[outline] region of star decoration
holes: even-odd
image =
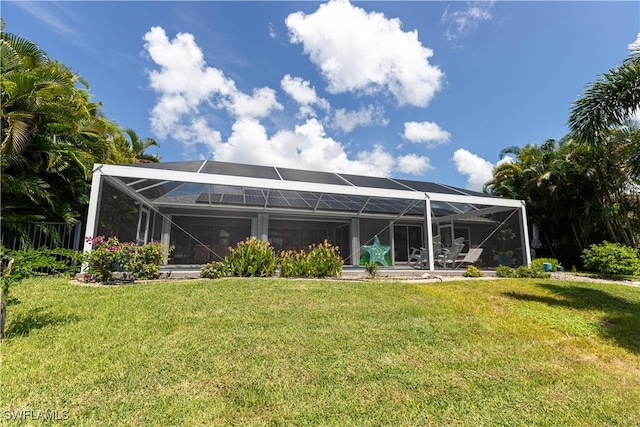
[[[390,246],[385,246],[381,244],[377,235],[374,237],[374,241],[372,245],[363,245],[362,249],[369,253],[369,261],[378,263],[383,266],[387,266],[388,265],[385,259],[385,255],[389,253],[390,249]]]

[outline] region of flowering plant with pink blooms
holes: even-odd
[[[126,271],[138,279],[154,279],[158,277],[160,272],[159,267],[163,257],[163,248],[161,242],[153,242],[143,245],[137,245],[132,242],[120,242],[117,237],[96,236],[92,238],[88,236],[87,241],[91,243],[92,248],[88,255],[88,272],[94,275],[100,282],[108,282],[113,280],[113,272],[120,271]]]

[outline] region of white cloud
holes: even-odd
[[[472,153],[465,149],[458,149],[453,156],[457,171],[462,174],[468,176],[467,184],[467,188],[474,190],[481,190],[484,184],[485,183],[493,178],[493,172],[494,165],[490,162]]]
[[[492,16],[489,11],[493,5],[494,1],[470,1],[466,2],[467,9],[460,11],[456,11],[450,14],[448,6],[440,21],[448,26],[444,36],[450,41],[456,42],[464,38],[479,27],[480,22],[491,20]]]
[[[314,88],[310,86],[310,82],[298,77],[291,77],[289,74],[285,75],[281,81],[281,88],[300,105],[300,116],[316,116],[315,111],[311,106],[316,105],[323,109],[328,111],[330,107],[328,101],[318,96]]]
[[[283,130],[270,137],[263,126],[255,119],[240,119],[233,124],[232,133],[227,142],[219,142],[212,145],[215,160],[265,165],[277,165],[283,167],[300,168],[376,176],[388,176],[394,171],[412,174],[420,174],[430,168],[428,159],[416,156],[406,156],[397,158],[377,144],[371,151],[358,152],[355,160],[350,160],[344,146],[339,142],[327,136],[323,126],[317,119],[311,118],[301,125],[297,126],[292,130]]]
[[[227,99],[223,103],[234,116],[239,117],[251,117],[260,118],[268,116],[272,110],[281,110],[284,108],[276,101],[275,91],[270,88],[265,87],[252,90],[254,95],[250,96],[240,92],[235,92]]]
[[[400,156],[397,160],[397,165],[395,169],[396,171],[407,174],[420,175],[424,174],[428,170],[432,169],[429,158],[423,156],[419,156],[414,154],[408,154],[410,155]]]
[[[633,51],[640,51],[640,34],[639,32],[635,41],[628,45],[628,50]]]
[[[160,66],[160,71],[154,70],[148,72],[151,87],[161,95],[151,114],[151,121],[154,132],[162,137],[166,137],[169,133],[182,132],[181,126],[185,126],[184,122],[185,116],[198,113],[200,106],[205,104],[218,108],[226,108],[234,117],[265,117],[273,110],[278,110],[283,108],[276,100],[274,91],[268,87],[255,89],[251,96],[238,91],[233,80],[227,78],[221,70],[207,66],[202,52],[191,34],[179,32],[173,40],[169,40],[164,30],[160,27],[153,27],[144,37],[145,48],[153,61]]]
[[[425,108],[441,86],[443,75],[440,69],[430,64],[428,60],[433,54],[432,50],[423,46],[418,39],[417,31],[404,32],[399,18],[387,19],[383,14],[374,12],[368,13],[364,10],[354,6],[347,0],[333,0],[320,6],[317,11],[309,15],[299,12],[289,15],[285,21],[290,33],[290,42],[302,44],[305,52],[319,69],[328,82],[328,91],[335,94],[347,92],[372,93],[382,90],[387,90],[393,94],[400,105],[408,104]]]
[[[449,142],[451,134],[439,127],[436,123],[426,121],[424,122],[406,122],[404,130],[403,138],[411,142],[417,143],[421,143],[425,142],[432,146]]]
[[[503,164],[507,163],[511,164],[516,162],[516,159],[513,157],[508,155],[506,156],[505,156],[498,161],[495,166],[499,166]]]
[[[169,136],[187,147],[189,152],[193,152],[196,144],[206,145],[215,160],[340,172],[378,176],[388,176],[395,171],[406,173],[420,174],[429,168],[429,159],[412,155],[396,157],[379,145],[369,150],[350,154],[344,144],[326,135],[323,124],[317,118],[309,118],[292,129],[283,129],[271,135],[260,121],[275,111],[284,108],[277,102],[275,91],[269,87],[255,88],[250,95],[239,91],[232,79],[227,78],[221,70],[207,66],[202,52],[191,34],[181,33],[170,41],[161,27],[153,27],[144,37],[146,49],[150,57],[160,68],[148,72],[150,85],[159,95],[151,114],[152,131],[161,138]],[[318,106],[329,109],[327,101],[319,97],[307,81],[287,75],[281,82],[282,88],[303,107]],[[214,128],[209,121],[212,109],[228,113],[231,125],[230,135],[225,142],[220,131]],[[374,120],[383,114],[372,107],[370,113]]]
[[[345,133],[349,133],[355,128],[359,126],[365,126],[375,124],[385,126],[388,124],[388,120],[384,116],[384,108],[380,106],[369,105],[367,108],[363,107],[358,110],[352,111],[348,111],[345,109],[336,109],[333,121],[333,127],[341,130]]]

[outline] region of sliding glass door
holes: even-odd
[[[411,225],[394,225],[394,248],[395,262],[407,262],[412,248],[419,248],[423,246],[423,235],[421,226]]]

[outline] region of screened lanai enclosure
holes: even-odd
[[[479,268],[492,268],[498,265],[526,265],[530,262],[526,210],[523,201],[506,199],[435,183],[397,179],[200,160],[196,161],[127,165],[95,165],[85,237],[116,236],[121,241],[132,241],[139,244],[160,240],[166,249],[174,247],[164,264],[179,265],[200,265],[224,258],[230,247],[250,237],[269,241],[276,250],[308,250],[309,246],[326,241],[338,247],[346,266],[360,266],[369,260],[371,247],[380,248],[384,255],[380,263],[388,267],[408,265],[429,270],[461,267],[460,261],[473,254],[476,259],[472,261]],[[454,259],[445,260],[443,255],[453,247],[461,248]],[[91,250],[90,239],[85,239],[85,250]]]

